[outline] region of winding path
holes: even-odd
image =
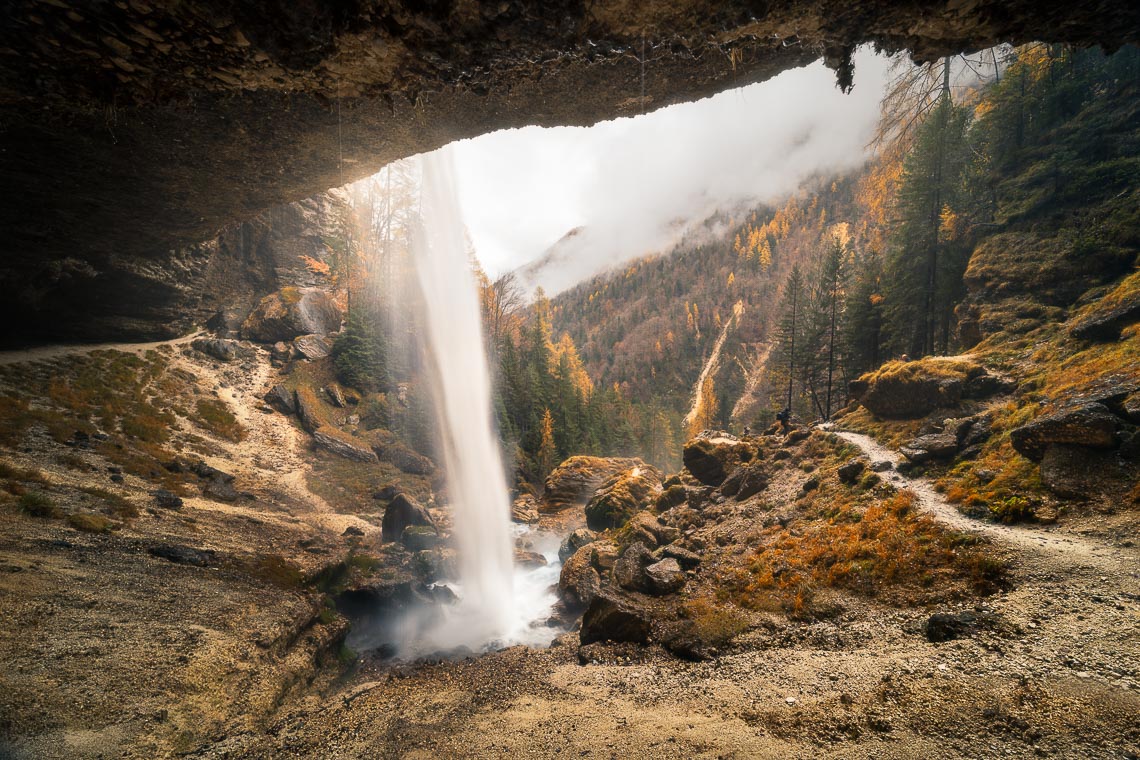
[[[1068,562],[1086,564],[1108,569],[1128,560],[1121,551],[1107,544],[1070,535],[1058,535],[1054,533],[1026,527],[983,522],[969,518],[960,512],[935,490],[932,483],[924,477],[905,479],[894,468],[903,458],[900,454],[878,443],[869,436],[848,431],[832,430],[837,436],[861,449],[872,462],[888,461],[893,468],[882,475],[916,495],[920,509],[931,515],[941,523],[956,530],[980,535],[1024,549],[1060,555]]]

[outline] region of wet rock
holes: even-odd
[[[426,526],[435,531],[436,527],[428,511],[413,498],[405,494],[398,494],[387,506],[382,521],[382,539],[385,543],[399,541],[405,529],[410,526]]]
[[[565,561],[560,573],[559,588],[561,598],[572,607],[579,609],[590,604],[601,588],[601,577],[592,562],[592,550],[589,546],[581,548]]]
[[[1104,405],[1097,403],[1087,403],[1056,411],[1010,432],[1010,440],[1015,450],[1032,461],[1040,461],[1050,445],[1060,444],[1105,449],[1113,448],[1117,444],[1116,432],[1119,421]]]
[[[654,502],[662,489],[660,473],[649,465],[639,464],[612,477],[599,487],[584,508],[588,527],[595,531],[621,527],[636,513]]]
[[[609,458],[586,456],[574,456],[559,464],[546,478],[543,495],[539,501],[539,511],[543,513],[554,513],[570,507],[583,505],[598,487],[618,473],[644,464],[641,460],[630,458]]]
[[[727,433],[719,432],[709,432],[691,440],[685,446],[682,453],[684,466],[693,477],[702,484],[710,486],[720,486],[732,471],[741,464],[753,461],[758,456],[758,450],[755,444],[747,441],[742,441]]]
[[[676,593],[686,584],[686,576],[677,560],[673,558],[667,558],[649,565],[645,569],[645,576],[650,593],[661,595]]]
[[[365,463],[375,463],[379,461],[375,453],[367,443],[328,425],[319,428],[313,432],[313,440],[319,447],[344,458]]]
[[[183,505],[183,499],[167,489],[158,489],[153,493],[155,504],[160,507],[166,509],[181,509]]]
[[[595,541],[597,537],[596,533],[588,529],[581,528],[574,531],[563,540],[560,546],[558,554],[560,561],[564,563],[580,549],[585,546]]]
[[[318,288],[305,288],[287,287],[263,297],[242,325],[242,336],[248,339],[265,343],[274,343],[280,341],[291,341],[301,335],[310,334],[321,336],[340,330],[343,313],[329,294]]]
[[[272,407],[282,413],[289,415],[296,413],[296,406],[294,394],[287,389],[282,384],[277,384],[262,398]]]
[[[297,337],[293,342],[293,346],[297,354],[309,360],[315,360],[324,358],[330,355],[332,348],[332,341],[323,335],[309,334]]]
[[[519,549],[514,550],[514,561],[517,566],[529,569],[535,569],[547,566],[548,563],[546,559],[541,553]]]
[[[216,562],[216,553],[212,550],[197,549],[183,545],[173,544],[161,544],[147,548],[148,555],[167,560],[173,563],[203,567],[208,567]]]
[[[947,459],[953,457],[958,450],[958,439],[953,433],[935,433],[918,437],[906,445],[900,447],[900,452],[910,461],[917,464],[934,459]]]
[[[442,543],[441,537],[436,533],[434,527],[426,525],[409,525],[401,533],[400,542],[410,551],[415,552],[433,549]]]
[[[511,512],[511,518],[513,522],[524,524],[533,524],[538,522],[540,518],[537,508],[537,500],[532,496],[528,494],[516,498],[512,505]]]
[[[615,563],[613,570],[614,580],[624,589],[642,591],[649,589],[649,582],[646,576],[646,568],[655,561],[650,549],[641,543],[634,543],[623,552]]]
[[[860,459],[854,459],[838,468],[837,474],[841,482],[851,485],[856,483],[862,475],[866,466],[864,461]]]
[[[223,362],[230,362],[239,357],[240,347],[236,341],[214,338],[199,338],[191,342],[192,348],[206,355]]]
[[[590,603],[583,616],[580,641],[583,645],[602,641],[629,642],[641,644],[648,643],[651,633],[651,618],[649,612],[629,598],[606,591],[596,595]]]

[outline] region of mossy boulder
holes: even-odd
[[[1079,446],[1098,449],[1113,449],[1118,442],[1116,432],[1121,421],[1101,403],[1085,403],[1059,410],[1041,417],[1010,432],[1010,440],[1015,450],[1032,461],[1041,461],[1049,447],[1056,445]]]
[[[243,324],[241,330],[242,336],[247,339],[265,343],[274,343],[280,341],[291,341],[299,336],[312,334],[320,336],[339,331],[343,317],[343,311],[330,294],[319,288],[286,287],[262,298]]]
[[[991,375],[981,365],[969,360],[953,357],[928,357],[921,360],[889,362],[873,372],[864,375],[850,384],[850,391],[864,407],[877,417],[884,419],[915,419],[923,417],[936,409],[956,407],[965,398],[984,398],[1009,389],[1002,380]]]
[[[611,458],[587,456],[572,456],[560,464],[546,477],[543,494],[538,505],[538,510],[543,513],[553,513],[585,503],[597,488],[618,473],[625,471],[637,466],[645,466],[641,459],[627,458]]]
[[[686,469],[701,484],[709,486],[720,486],[734,469],[743,464],[754,461],[759,455],[759,450],[755,443],[739,439],[727,433],[719,432],[712,432],[693,439],[686,443],[682,453],[683,463]]]
[[[650,465],[640,464],[621,472],[612,477],[596,490],[595,494],[586,505],[585,512],[588,528],[597,531],[621,527],[634,515],[643,509],[652,505],[662,490],[660,473]]]

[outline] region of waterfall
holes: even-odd
[[[413,259],[426,310],[424,342],[429,352],[449,504],[453,511],[453,532],[458,555],[458,604],[431,630],[418,632],[421,645],[476,648],[513,637],[516,617],[513,587],[513,543],[509,495],[498,441],[492,422],[492,383],[484,346],[478,290],[468,257],[464,228],[455,189],[450,151],[443,149],[421,157],[422,179],[420,225],[413,240]]]

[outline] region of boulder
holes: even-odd
[[[601,588],[601,581],[599,573],[592,563],[592,551],[590,547],[582,547],[563,563],[558,585],[561,598],[573,608],[580,609],[590,604]]]
[[[604,574],[613,569],[620,555],[620,550],[617,544],[611,541],[604,540],[600,540],[590,544],[591,554],[591,561],[600,574]]]
[[[220,361],[229,362],[239,357],[240,349],[239,344],[235,341],[216,338],[201,338],[193,340],[191,345],[195,350]]]
[[[1047,448],[1041,460],[1039,470],[1042,483],[1055,495],[1068,499],[1085,499],[1096,493],[1102,493],[1126,477],[1124,472],[1114,452],[1064,444],[1054,444]]]
[[[339,408],[345,408],[347,404],[345,397],[339,386],[335,384],[330,384],[324,388],[326,394],[333,405]]]
[[[720,486],[732,471],[741,464],[753,461],[758,456],[758,450],[755,444],[747,441],[742,441],[729,434],[721,432],[711,432],[692,439],[686,444],[682,453],[684,466],[692,476],[702,484],[710,486]]]
[[[432,460],[397,442],[392,442],[381,445],[377,445],[373,448],[379,459],[390,463],[403,472],[410,474],[429,476],[435,472],[435,466]]]
[[[1072,336],[1079,339],[1106,342],[1111,342],[1119,340],[1122,330],[1129,325],[1140,321],[1140,289],[1133,292],[1120,299],[1112,307],[1098,309],[1072,326],[1069,331]]]
[[[290,415],[296,413],[296,406],[294,394],[287,389],[282,384],[277,384],[262,398],[272,407],[285,414]]]
[[[409,525],[401,532],[400,541],[409,551],[415,552],[433,549],[442,543],[442,539],[430,525]]]
[[[293,346],[297,354],[309,360],[315,360],[324,358],[330,355],[333,345],[331,339],[321,335],[313,334],[308,334],[297,337],[293,342]]]
[[[156,505],[162,508],[169,509],[180,509],[183,505],[183,499],[167,489],[158,489],[153,494]]]
[[[148,548],[147,552],[152,556],[170,561],[171,563],[206,567],[215,563],[216,553],[212,550],[197,549],[183,545],[173,544],[160,544]]]
[[[866,466],[864,461],[860,459],[853,459],[838,468],[837,473],[840,481],[850,485],[856,483],[862,475]]]
[[[1010,440],[1015,450],[1032,461],[1040,461],[1050,445],[1061,444],[1103,449],[1114,448],[1117,442],[1116,431],[1120,421],[1101,403],[1085,403],[1048,414],[1010,432]]]
[[[216,479],[209,482],[203,487],[202,492],[203,496],[217,501],[230,502],[237,501],[241,495],[236,489],[231,481]]]
[[[318,399],[309,387],[297,388],[294,395],[296,411],[303,428],[311,433],[321,427],[323,423]]]
[[[537,523],[540,518],[537,508],[537,500],[532,496],[528,494],[516,498],[512,505],[511,512],[511,518],[513,522],[524,524],[530,524]]]
[[[677,560],[669,557],[649,565],[645,569],[645,576],[649,591],[654,594],[661,595],[676,593],[685,585],[686,579],[685,574]]]
[[[876,417],[887,419],[914,419],[922,417],[936,409],[956,406],[963,398],[984,398],[1006,387],[1000,379],[991,377],[982,366],[967,360],[950,357],[928,358],[917,361],[900,361],[890,362],[852,382],[849,387],[851,394]]]
[[[932,642],[941,642],[957,639],[970,635],[982,626],[993,627],[999,622],[993,613],[964,611],[955,613],[943,612],[931,614],[924,627],[924,632],[927,639]]]
[[[660,548],[653,553],[653,559],[657,561],[668,558],[677,561],[681,568],[687,570],[694,569],[699,566],[702,561],[700,555],[690,550],[676,544],[670,544]]]
[[[375,463],[379,461],[374,451],[364,442],[349,434],[327,425],[324,425],[312,433],[315,444],[332,453],[347,459],[367,463]]]
[[[1122,416],[1131,422],[1136,424],[1140,424],[1140,391],[1136,391],[1128,395],[1120,404]]]
[[[291,341],[298,336],[307,334],[324,335],[340,330],[343,313],[332,297],[326,291],[314,287],[306,288],[286,287],[264,297],[246,319],[241,328],[242,336],[248,339],[264,343],[274,343],[280,341]]]
[[[609,458],[586,456],[573,456],[558,465],[546,478],[543,492],[538,508],[541,513],[554,513],[570,507],[583,505],[598,487],[618,473],[643,464],[642,460],[630,458]]]
[[[382,541],[389,542],[399,541],[406,527],[415,525],[431,527],[435,531],[435,525],[428,511],[413,498],[405,494],[398,494],[387,506],[382,521]]]
[[[640,510],[653,504],[662,489],[660,473],[654,468],[642,463],[619,473],[612,477],[597,489],[585,508],[586,521],[589,528],[596,531],[620,527]]]
[[[655,504],[655,510],[659,512],[664,512],[685,502],[687,498],[687,490],[685,486],[678,483],[667,486],[657,498]]]
[[[761,463],[754,463],[740,469],[740,484],[735,495],[737,500],[742,501],[747,499],[766,489],[768,485],[767,473]]]
[[[574,531],[565,538],[561,544],[558,554],[560,561],[564,563],[580,549],[585,546],[595,541],[597,536],[594,532],[584,528],[581,528]]]
[[[625,550],[616,561],[613,570],[614,580],[624,589],[642,591],[649,589],[649,582],[646,576],[646,568],[655,561],[650,549],[641,543],[634,543]]]
[[[906,445],[900,447],[900,452],[910,461],[917,464],[934,459],[947,459],[952,457],[958,452],[958,437],[952,433],[935,433],[918,437]]]
[[[631,599],[616,594],[610,591],[606,591],[597,594],[589,604],[583,616],[580,641],[583,645],[601,641],[628,642],[648,644],[651,633],[651,617],[647,611]]]
[[[548,562],[543,554],[532,551],[520,549],[516,549],[513,556],[515,564],[521,567],[531,569],[535,569],[547,566]]]

